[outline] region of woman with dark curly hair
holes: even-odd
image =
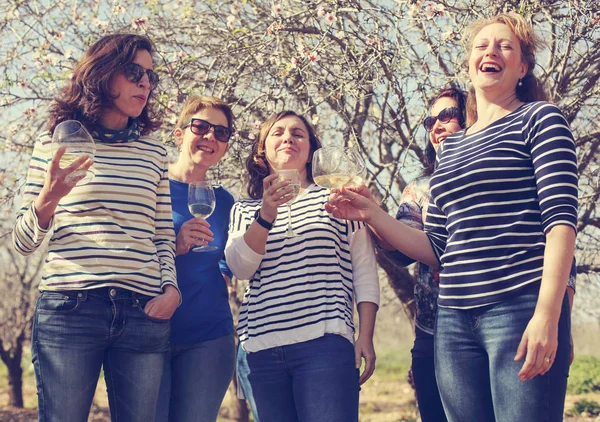
[[[321,146],[315,132],[307,119],[292,111],[284,111],[268,119],[262,126],[260,135],[247,162],[250,179],[248,192],[251,199],[238,201],[232,208],[229,239],[225,252],[228,265],[236,277],[250,281],[240,313],[238,328],[244,365],[238,364],[238,374],[245,392],[251,392],[260,422],[298,421],[350,422],[358,420],[359,386],[372,375],[375,363],[373,332],[379,300],[379,289],[375,258],[369,233],[364,226],[332,217],[323,209],[331,191],[314,184],[310,170],[314,151]],[[281,181],[278,173],[297,170],[301,190],[294,199],[289,181]],[[292,201],[290,218],[295,236],[287,236],[288,213],[282,212],[288,201]],[[355,342],[353,314],[354,301],[357,305],[360,322],[359,334]],[[363,357],[366,362],[365,371],[360,376],[359,369]]]
[[[153,115],[151,98],[159,79],[152,69],[154,45],[146,37],[126,34],[115,34],[104,37],[91,46],[75,68],[71,80],[50,107],[49,132],[43,133],[34,147],[21,209],[18,215],[13,236],[15,249],[24,255],[34,252],[52,229],[33,325],[32,355],[37,384],[39,421],[82,421],[87,419],[101,369],[104,369],[112,420],[153,421],[163,368],[169,344],[169,319],[180,302],[175,273],[175,239],[172,222],[166,152],[159,141],[147,135],[161,125]],[[88,156],[81,157],[65,168],[60,168],[60,160],[65,152],[64,146],[51,155],[51,136],[57,125],[66,120],[79,120],[94,137],[96,148],[94,163]],[[66,178],[72,171],[89,169],[96,175],[91,183],[73,187]]]

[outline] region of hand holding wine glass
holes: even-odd
[[[82,165],[86,160],[80,160],[78,166],[72,166],[79,158],[86,156],[93,161],[95,154],[95,144],[93,138],[86,129],[82,123],[76,120],[67,120],[58,124],[53,131],[51,148],[53,157],[55,157],[60,149],[63,152],[58,156],[59,164],[59,169],[65,171],[62,175],[66,184],[72,186],[80,186],[89,183],[94,177],[94,173],[89,170],[89,166],[83,168]]]
[[[188,189],[188,207],[191,214],[196,218],[204,220],[212,214],[216,205],[216,200],[213,188],[211,183],[204,181],[190,183]],[[202,252],[216,250],[218,247],[211,245],[207,245],[203,246],[198,246],[191,249],[194,252]]]

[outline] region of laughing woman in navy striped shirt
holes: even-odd
[[[446,139],[439,150],[437,167],[430,183],[432,199],[423,232],[399,223],[358,192],[347,191],[333,197],[327,208],[334,216],[366,221],[376,233],[403,253],[440,270],[439,308],[435,333],[435,359],[436,375],[445,411],[450,421],[562,421],[570,354],[570,311],[565,291],[573,258],[577,219],[577,167],[574,141],[567,122],[558,108],[547,102],[541,85],[532,72],[535,65],[534,53],[539,43],[530,25],[518,14],[508,13],[478,22],[471,30],[468,66],[477,106],[477,119],[472,126]]]
[[[231,212],[229,241],[225,252],[228,265],[237,278],[250,280],[239,316],[238,332],[243,354],[247,354],[246,365],[238,367],[238,373],[246,395],[252,391],[258,418],[262,422],[300,421],[311,422],[358,422],[359,384],[367,381],[374,369],[373,331],[379,300],[379,289],[375,258],[370,237],[364,225],[332,217],[323,209],[331,192],[314,184],[310,171],[312,155],[321,144],[313,128],[305,118],[290,110],[275,115],[264,123],[247,165],[250,176],[248,192],[251,199],[237,202]],[[297,170],[300,176],[300,192],[295,200],[289,195],[293,191],[288,182],[277,181],[279,170]],[[354,339],[353,302],[357,302],[360,324],[358,338]],[[295,236],[287,237],[288,213],[286,203],[291,200],[291,222]],[[358,369],[364,357],[366,366],[360,378]]]

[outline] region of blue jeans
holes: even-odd
[[[563,412],[569,367],[570,345],[570,311],[567,295],[563,300],[558,329],[558,347],[553,365],[546,374],[524,382],[517,377],[524,361],[515,362],[514,357],[526,327],[533,315],[538,297],[538,285],[527,288],[515,298],[493,305],[467,310],[439,308],[438,312],[435,337],[435,363],[436,375],[446,415],[451,422],[482,421],[488,422],[499,421],[558,422],[563,420]]]
[[[416,336],[412,352],[412,370],[413,378],[419,410],[422,422],[445,422],[447,421],[443,408],[435,376],[434,355],[434,336],[424,331],[415,326],[415,332]]]
[[[186,421],[195,422],[215,422],[222,402],[233,376],[235,361],[235,339],[231,334],[199,343],[171,345],[170,359],[165,368],[159,396],[157,415],[157,422],[182,422]]]
[[[255,422],[259,422],[258,414],[251,385],[248,378],[250,371],[247,360],[248,355],[240,344],[237,351],[236,368],[239,385],[243,392]]]
[[[252,390],[260,422],[358,422],[359,376],[358,370],[355,366],[354,347],[347,339],[338,335],[327,334],[314,340],[273,348],[247,354],[248,373],[239,373],[240,378],[246,378]]]
[[[143,310],[150,297],[117,288],[102,288],[92,290],[51,292],[47,291],[42,292],[37,302],[32,335],[32,357],[37,385],[39,422],[86,422],[102,366],[104,370],[112,421],[143,422],[154,421],[156,404],[165,360],[167,354],[170,330],[168,320],[160,320],[149,317]]]

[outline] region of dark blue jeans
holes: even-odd
[[[354,347],[348,340],[340,335],[326,335],[310,341],[273,348],[247,354],[248,374],[239,373],[239,377],[246,377],[252,389],[260,422],[358,422],[359,378],[358,370],[355,366]]]
[[[255,422],[260,422],[252,389],[248,377],[250,371],[247,360],[248,355],[242,347],[241,342],[238,347],[236,361],[236,368],[239,385],[243,392],[252,414]]]
[[[235,341],[232,334],[198,343],[171,345],[170,358],[165,368],[159,396],[157,415],[157,422],[215,422],[222,402],[233,376],[235,361]]]
[[[112,421],[143,422],[154,421],[157,398],[165,360],[168,351],[170,330],[168,320],[157,320],[144,313],[143,308],[151,298],[118,288],[102,288],[92,290],[51,292],[43,291],[37,302],[32,338],[32,357],[37,385],[39,422],[84,422],[88,420],[88,416],[102,366],[103,366]]]
[[[443,408],[435,376],[434,355],[434,336],[416,327],[415,332],[416,336],[412,352],[412,371],[414,384],[422,422],[445,422],[447,421]]]
[[[563,420],[563,412],[569,367],[570,345],[570,310],[566,293],[562,306],[558,329],[558,347],[553,365],[546,374],[527,381],[522,381],[517,377],[525,359],[515,363],[514,357],[526,327],[533,315],[538,297],[538,286],[531,286],[514,298],[497,304],[468,310],[438,308],[435,338],[435,362],[436,376],[446,415],[451,422],[480,421],[490,422],[497,421],[559,422]]]

